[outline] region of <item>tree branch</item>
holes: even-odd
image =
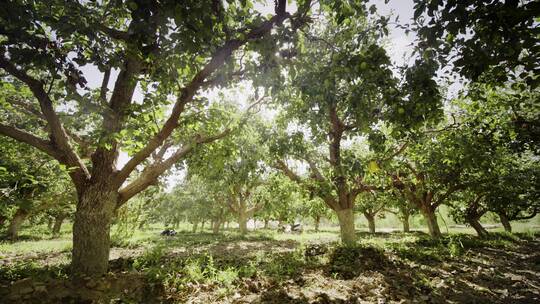
[[[162,127],[154,137],[150,139],[147,145],[140,150],[131,158],[117,175],[117,183],[123,183],[135,168],[142,162],[169,137],[178,125],[179,118],[186,106],[193,98],[196,93],[210,75],[220,67],[230,57],[232,53],[243,45],[252,40],[262,37],[272,29],[274,25],[283,23],[282,22],[291,15],[285,12],[274,16],[246,34],[244,40],[234,39],[228,41],[220,48],[214,54],[210,60],[193,78],[181,91],[169,117]],[[279,12],[283,11],[286,4],[286,0],[279,0]]]
[[[55,157],[68,166],[78,168],[71,174],[76,184],[80,184],[85,179],[91,178],[88,170],[78,155],[72,148],[69,142],[69,138],[59,118],[54,110],[52,102],[48,95],[44,90],[42,82],[30,76],[24,71],[19,69],[13,64],[3,55],[0,58],[0,67],[10,74],[26,84],[30,89],[39,102],[42,113],[50,128],[51,144],[57,147],[57,150],[62,151],[61,155]]]
[[[291,170],[287,165],[286,163],[281,160],[277,160],[276,162],[276,166],[275,167],[280,170],[290,179],[295,182],[299,184],[302,184],[303,182],[302,178]]]
[[[11,138],[20,142],[22,142],[32,146],[46,153],[56,159],[60,161],[62,158],[62,152],[55,147],[51,142],[40,138],[32,134],[20,129],[0,123],[0,134]]]
[[[197,135],[193,138],[191,143],[186,144],[175,152],[172,156],[162,161],[158,161],[148,166],[142,171],[141,175],[126,186],[119,190],[119,201],[116,207],[119,207],[126,202],[132,197],[156,182],[158,177],[163,173],[169,169],[176,163],[183,158],[196,147],[199,145],[209,143],[224,137],[230,133],[230,129],[227,129],[220,133],[210,136],[202,137],[204,136]]]

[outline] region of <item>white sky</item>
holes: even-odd
[[[400,65],[404,63],[404,58],[410,55],[411,49],[410,45],[414,41],[415,37],[412,32],[408,35],[401,29],[395,27],[395,25],[390,25],[389,43],[385,46],[394,63]],[[409,23],[413,15],[413,4],[412,0],[392,0],[386,5],[383,0],[371,0],[368,6],[374,3],[378,9],[378,13],[382,15],[387,15],[392,14],[391,22],[394,22],[395,16],[399,15],[399,23],[404,24]],[[95,66],[88,65],[81,68],[90,88],[98,88],[101,84],[103,75],[99,72]],[[184,172],[175,170],[167,178],[166,182],[168,190],[185,176]],[[273,13],[273,1],[267,1],[267,5],[256,4],[256,9],[260,11],[263,15]],[[242,90],[235,89],[232,93],[237,101],[242,104],[246,104],[248,96],[242,94]],[[121,167],[130,159],[126,153],[121,152],[117,166]],[[112,71],[109,85],[109,89],[112,90],[119,71]],[[138,86],[134,94],[134,98],[137,102],[142,100],[142,92]],[[288,12],[294,12],[296,9],[295,5],[289,5]],[[250,91],[249,88],[244,91]]]

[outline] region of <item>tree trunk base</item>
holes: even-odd
[[[351,244],[355,244],[356,240],[356,237],[354,223],[354,213],[352,208],[349,209],[336,210],[340,226],[340,230],[341,238],[342,243],[349,245]]]
[[[77,205],[73,229],[72,271],[75,277],[84,276],[100,276],[106,273],[108,269],[109,254],[110,248],[110,226],[117,200],[117,194],[113,192],[105,192],[94,189],[88,189]]]
[[[439,225],[438,224],[436,215],[434,211],[424,211],[423,214],[427,222],[429,233],[431,237],[435,238],[439,238],[442,236]]]

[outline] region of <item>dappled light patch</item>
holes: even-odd
[[[475,301],[479,303],[522,302],[540,297],[540,291],[537,287],[540,281],[540,244],[536,236],[515,234],[511,235],[494,233],[486,238],[458,234],[444,235],[440,240],[432,241],[423,233],[383,233],[363,236],[355,246],[342,246],[337,243],[320,240],[303,243],[298,241],[298,235],[290,235],[288,239],[281,236],[279,240],[257,234],[241,237],[227,231],[221,235],[204,234],[199,240],[189,233],[180,233],[166,241],[156,234],[133,248],[114,248],[109,265],[110,273],[105,281],[84,281],[85,288],[91,290],[77,294],[67,293],[66,284],[69,273],[68,262],[46,266],[42,260],[48,258],[44,252],[37,255],[21,255],[19,263],[14,261],[0,268],[0,295],[9,295],[20,290],[27,292],[18,298],[30,303],[37,290],[42,290],[44,285],[53,292],[44,297],[54,304],[59,299],[72,300],[97,296],[141,303],[142,291],[149,290],[153,292],[143,303],[186,303],[398,303],[404,300],[422,303],[434,303]],[[136,282],[128,287],[129,295],[122,292],[122,277]],[[106,293],[93,289],[116,285],[117,293]],[[55,254],[66,257],[68,252],[49,253],[53,262]],[[189,245],[182,244],[182,237]],[[306,238],[312,235],[307,234],[300,237]]]

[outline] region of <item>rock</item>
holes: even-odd
[[[35,292],[38,293],[47,293],[47,287],[43,284],[36,284],[34,287]]]
[[[11,285],[11,293],[14,294],[25,294],[32,293],[33,291],[33,283],[31,279],[30,278],[26,278],[15,282]]]

